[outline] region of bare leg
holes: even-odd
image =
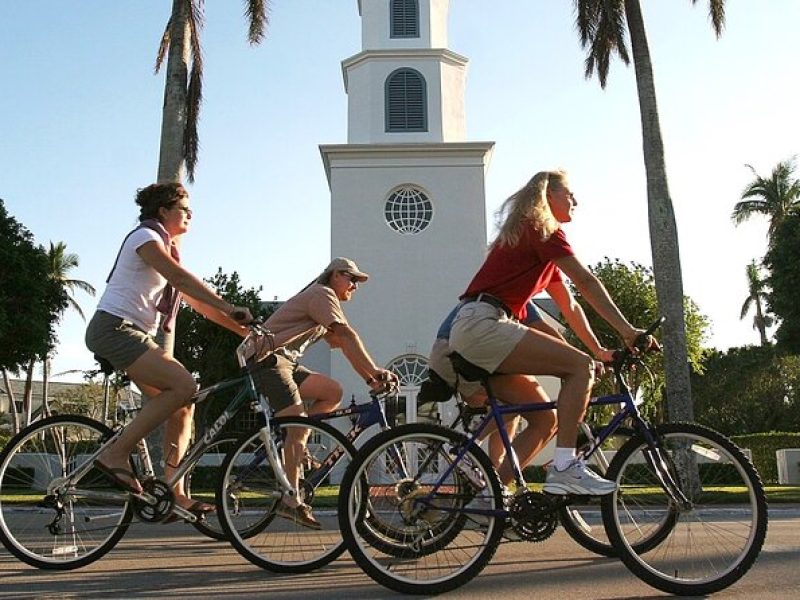
[[[558,376],[563,380],[558,399],[558,424],[557,443],[559,447],[574,448],[577,440],[578,423],[583,417],[593,383],[594,371],[594,363],[588,355],[567,344],[535,330],[529,330],[511,353],[498,367],[498,372],[505,373],[548,374]]]
[[[152,431],[189,400],[196,389],[196,384],[193,378],[180,363],[167,355],[160,349],[149,350],[132,364],[127,371],[130,378],[144,391],[156,392],[133,420],[124,430],[115,443],[101,455],[103,464],[111,468],[129,469],[129,456],[138,442]],[[134,482],[132,487],[138,487]]]
[[[284,468],[289,482],[295,490],[299,490],[301,471],[301,463],[304,457],[304,449],[310,430],[299,427],[291,427],[286,430],[283,449]],[[306,416],[303,404],[294,404],[276,413],[277,417],[294,416]],[[291,507],[296,507],[300,502],[300,498],[290,497],[284,497],[284,502]]]

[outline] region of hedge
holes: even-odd
[[[800,448],[800,433],[782,432],[769,432],[765,433],[750,434],[731,436],[731,440],[740,447],[750,449],[752,453],[752,459],[764,483],[778,483],[776,451],[780,449],[793,448]]]

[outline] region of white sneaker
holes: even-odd
[[[609,494],[617,490],[617,484],[601,477],[586,466],[583,460],[577,459],[568,468],[562,471],[557,470],[554,466],[549,469],[543,489],[547,493],[559,495],[585,495],[600,496]]]

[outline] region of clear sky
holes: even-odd
[[[273,0],[268,36],[262,46],[248,47],[241,1],[206,2],[204,103],[200,125],[201,151],[196,183],[190,187],[195,215],[183,248],[184,265],[201,276],[238,270],[246,286],[263,286],[263,299],[286,299],[322,269],[330,257],[329,193],[317,145],[346,142],[346,104],[340,62],[362,49],[356,0]],[[55,0],[0,1],[0,195],[10,213],[32,231],[39,244],[62,240],[82,261],[74,275],[101,289],[124,234],[136,224],[135,190],[156,179],[164,80],[152,72],[156,50],[169,14],[171,0],[81,0],[66,7]],[[707,0],[642,0],[652,54],[670,186],[679,229],[685,291],[714,322],[708,345],[721,348],[759,342],[751,320],[738,320],[746,293],[745,265],[764,254],[766,225],[761,219],[735,228],[729,219],[732,208],[752,176],[745,163],[767,176],[776,163],[800,152],[796,27],[800,19],[799,0],[730,0],[725,34],[716,41],[707,18]],[[487,177],[487,210],[490,214],[538,169],[566,167],[580,205],[567,231],[579,257],[589,265],[608,257],[651,265],[639,115],[633,68],[613,63],[606,91],[583,77],[583,55],[573,25],[573,2],[565,0],[452,0],[449,48],[470,59],[466,100],[468,140],[497,142]],[[83,345],[84,322],[70,313],[59,329],[60,342],[53,372],[92,368],[93,360]],[[79,293],[77,298],[89,316],[97,301]]]

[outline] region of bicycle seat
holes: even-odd
[[[468,361],[456,352],[451,352],[448,356],[452,363],[454,370],[467,381],[486,381],[492,373]]]
[[[95,353],[94,358],[99,364],[101,370],[104,375],[109,376],[114,373],[116,369],[113,366],[108,360],[96,354]]]

